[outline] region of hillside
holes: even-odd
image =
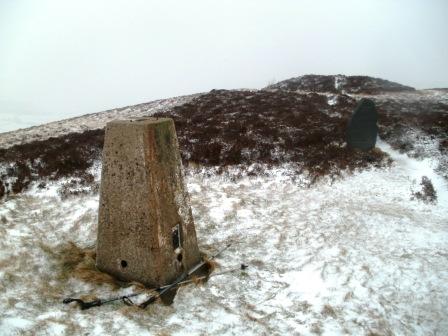
[[[69,176],[81,177],[82,183],[93,179],[84,173],[100,158],[103,138],[102,129],[107,121],[119,118],[128,118],[148,116],[167,116],[175,119],[184,165],[225,166],[229,165],[259,163],[269,164],[296,163],[296,171],[309,173],[311,180],[323,175],[338,175],[341,170],[372,165],[384,165],[388,163],[380,152],[363,153],[351,151],[344,147],[346,125],[357,100],[364,96],[363,91],[372,92],[373,88],[382,94],[367,95],[377,103],[380,119],[380,137],[387,141],[395,148],[419,157],[438,156],[440,166],[438,170],[446,177],[446,160],[448,124],[448,95],[442,90],[416,91],[404,86],[383,80],[360,76],[353,77],[308,75],[284,81],[263,90],[216,90],[196,96],[182,97],[98,113],[19,131],[0,134],[0,174],[0,195],[20,192],[32,181],[44,178],[56,179]],[[342,77],[352,85],[342,86],[358,94],[329,93],[322,84],[338,82]],[[310,88],[313,92],[296,91],[295,87],[299,84],[303,88]],[[352,83],[360,84],[356,90]]]
[[[299,91],[327,93],[352,94],[377,94],[391,92],[411,92],[416,90],[414,88],[402,85],[397,83],[382,79],[365,76],[324,75],[306,75],[289,79],[288,79],[266,87],[266,90],[274,90],[278,89],[290,91]]]
[[[205,334],[284,335],[294,334],[317,335],[349,334],[368,335],[406,334],[448,334],[447,312],[448,196],[448,90],[417,90],[389,81],[362,76],[322,76],[308,75],[280,82],[260,90],[213,90],[207,93],[173,98],[101,112],[26,129],[0,134],[0,303],[0,334],[123,335],[201,335]],[[170,307],[157,302],[144,311],[118,302],[81,312],[76,305],[62,305],[61,299],[68,296],[99,298],[113,297],[141,290],[138,285],[119,283],[94,269],[101,154],[105,122],[118,118],[140,118],[145,116],[172,117],[175,122],[200,248],[208,256],[230,241],[234,245],[219,258],[218,272],[249,264],[249,269],[210,278],[205,284],[182,286]],[[378,107],[380,138],[375,149],[368,152],[353,151],[345,146],[345,127],[356,103],[363,97],[373,99]],[[135,302],[142,302],[148,295],[143,293]]]

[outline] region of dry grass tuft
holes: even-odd
[[[316,322],[311,325],[310,332],[314,334],[321,335],[323,333],[323,329],[322,324],[321,322]]]
[[[40,246],[44,251],[57,259],[60,265],[60,272],[59,277],[62,281],[72,277],[97,285],[109,285],[115,290],[121,287],[133,286],[145,293],[149,295],[155,295],[158,293],[152,289],[148,289],[143,284],[136,282],[124,282],[117,279],[106,273],[99,271],[95,266],[96,253],[94,248],[81,248],[73,242],[69,242],[53,250],[47,246]],[[198,285],[207,281],[209,276],[219,265],[215,260],[208,260],[204,255],[205,264],[190,278],[194,284]],[[170,293],[166,293],[161,299],[164,304],[170,304],[176,294],[177,288]],[[84,296],[80,298],[89,301],[97,299],[95,296]]]
[[[219,265],[219,263],[213,260],[208,260],[206,256],[204,255],[203,254],[203,258],[205,262],[204,266],[197,270],[189,279],[193,284],[198,285],[205,283],[208,279],[209,277]],[[188,283],[184,285],[188,285],[190,283]]]
[[[198,285],[203,284],[206,278],[203,277],[193,276],[191,278],[192,283],[196,285]]]
[[[325,304],[322,309],[321,314],[326,317],[331,317],[336,318],[336,312],[332,306],[328,304]]]
[[[204,267],[208,274],[211,274],[218,266],[219,268],[219,263],[217,261],[213,260],[208,260],[206,257],[205,259],[205,263]]]
[[[98,284],[107,284],[116,289],[122,286],[123,283],[106,273],[99,271],[95,266],[96,254],[94,248],[81,248],[72,242],[66,244],[59,247],[54,254],[57,256],[61,264],[61,272],[60,277],[66,279],[69,277],[74,277],[89,283]]]

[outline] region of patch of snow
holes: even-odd
[[[415,184],[420,183],[423,176],[429,177],[437,193],[438,201],[443,203],[448,204],[448,186],[446,180],[436,172],[438,165],[438,161],[433,158],[423,158],[417,159],[411,158],[406,154],[401,153],[398,151],[393,149],[390,145],[379,139],[377,142],[377,147],[390,155],[396,165],[400,165],[405,168],[405,172],[409,175],[409,179]]]
[[[338,75],[334,76],[335,85],[335,89],[338,90],[340,90],[341,86],[346,82],[346,77],[341,75]]]
[[[332,106],[336,104],[337,104],[338,96],[339,95],[327,95],[327,101],[328,105]]]
[[[16,334],[25,329],[28,329],[33,326],[33,322],[19,317],[10,317],[3,319],[0,323],[0,332],[4,335],[12,335]]]

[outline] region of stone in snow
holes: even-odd
[[[372,100],[363,98],[359,103],[354,112],[349,122],[347,130],[347,143],[349,147],[366,151],[375,147],[378,131],[377,121],[378,117],[375,105]]]

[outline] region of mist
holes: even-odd
[[[425,1],[405,0],[326,1],[296,0],[267,1],[263,0],[131,1],[14,1],[0,0],[0,132],[8,131],[83,114],[175,96],[208,91],[215,88],[261,88],[273,82],[305,74],[330,74],[367,75],[387,79],[418,88],[448,87],[448,19],[448,2],[444,0]]]

